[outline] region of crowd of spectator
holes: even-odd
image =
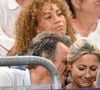
[[[99,87],[99,77],[100,73],[99,69],[100,59],[100,25],[100,0],[1,0],[0,3],[0,57],[14,56],[18,57],[18,55],[30,55],[44,57],[51,61],[55,66],[58,71],[60,78],[61,84],[63,88],[73,89],[74,88],[95,88]],[[15,67],[11,67],[7,69],[0,69],[0,86],[11,86],[15,83],[14,79],[14,75],[19,74],[20,74],[20,80],[18,76],[17,84],[19,85],[23,85],[28,82],[28,85],[37,84],[43,84],[50,83],[51,79],[49,74],[46,69],[40,66],[33,66],[23,67],[26,69],[22,71],[19,65],[19,69]],[[27,81],[23,82],[25,80],[24,73],[27,77]],[[19,73],[14,74],[15,71]]]

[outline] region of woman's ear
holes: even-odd
[[[71,2],[74,8],[76,9],[80,9],[81,7],[81,0],[71,0]]]

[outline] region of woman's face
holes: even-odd
[[[93,82],[95,81],[97,71],[98,65],[98,57],[97,59],[96,55],[91,54],[87,54],[85,55],[84,55],[74,62],[71,67],[71,74],[73,79],[73,83],[74,87],[79,88],[89,88],[93,86]]]
[[[38,31],[39,32],[46,31],[50,31],[55,32],[59,34],[66,34],[66,30],[67,26],[66,25],[66,21],[64,15],[63,15],[61,10],[54,4],[45,4],[43,8],[41,16],[38,17],[38,29],[37,27]]]

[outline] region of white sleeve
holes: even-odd
[[[4,15],[5,10],[3,6],[3,5],[0,4],[0,27],[3,31],[3,27],[5,22],[4,18],[5,20],[4,16],[5,18],[5,13]]]
[[[7,86],[12,86],[13,84],[13,75],[9,74],[9,72],[7,72],[4,70],[5,71],[1,70],[0,71],[0,87]]]
[[[11,49],[14,44],[14,39],[12,38],[10,38],[2,34],[0,34],[0,56],[6,56],[6,55],[10,49]]]

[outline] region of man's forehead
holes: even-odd
[[[65,49],[69,51],[69,47],[65,44],[62,42],[58,42],[56,46],[57,49],[61,49],[61,48]]]

